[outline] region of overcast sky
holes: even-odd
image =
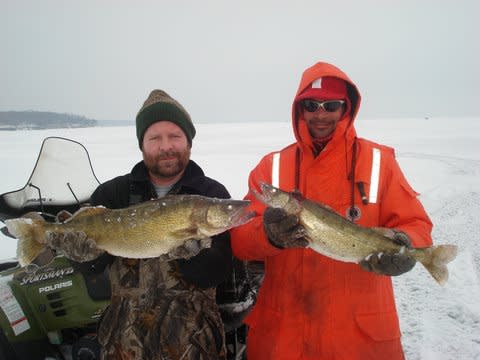
[[[33,110],[72,113],[100,120],[132,120],[150,91],[155,88],[164,89],[184,105],[196,121],[289,121],[291,104],[303,70],[317,61],[326,61],[337,65],[351,77],[362,93],[363,101],[359,116],[363,118],[385,116],[480,116],[480,1],[476,0],[330,1],[272,1],[268,0],[216,1],[37,0],[0,0],[0,110]]]

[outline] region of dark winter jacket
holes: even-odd
[[[182,359],[186,360],[201,359],[226,359],[226,354],[224,329],[215,297],[215,287],[224,281],[231,269],[232,259],[229,232],[212,237],[211,247],[201,250],[199,254],[187,260],[182,259],[169,261],[157,258],[140,260],[112,257],[112,263],[110,267],[110,280],[112,288],[111,303],[101,322],[98,337],[103,347],[104,359],[126,358],[131,359]],[[157,197],[154,187],[149,181],[148,172],[143,162],[139,162],[129,174],[117,177],[99,186],[91,197],[91,205],[103,205],[110,208],[122,208]],[[205,176],[200,167],[195,162],[190,161],[182,177],[171,190],[169,194],[193,194],[221,198],[230,198],[229,194],[223,185]]]
[[[210,249],[205,249],[189,260],[176,260],[185,280],[202,288],[214,287],[224,281],[227,275],[231,270],[231,258],[230,237],[228,232],[212,237],[212,245]],[[130,174],[117,177],[100,185],[92,195],[91,200],[92,205],[102,205],[112,209],[124,208],[134,204],[149,200],[157,197],[155,190],[149,179],[147,169],[142,161],[135,165]],[[220,198],[230,198],[229,193],[223,185],[212,179],[205,176],[203,170],[191,159],[182,177],[170,192],[172,194],[194,194]]]

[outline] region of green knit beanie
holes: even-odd
[[[143,137],[148,127],[154,123],[160,121],[169,121],[174,123],[180,127],[185,134],[190,145],[191,145],[196,132],[195,128],[188,113],[181,104],[171,97],[164,90],[153,90],[148,97],[141,108],[136,117],[136,130],[140,148],[142,147]]]

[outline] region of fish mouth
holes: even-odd
[[[242,225],[246,223],[256,216],[256,212],[254,211],[248,211],[247,209],[250,205],[250,201],[246,200],[233,200],[231,204],[230,205],[236,208],[230,218],[231,219],[231,223],[235,226]]]
[[[252,189],[253,194],[257,199],[263,203],[268,206],[272,206],[272,201],[274,196],[277,191],[277,189],[272,185],[262,182],[260,184],[261,193],[260,193],[254,189]]]
[[[272,185],[262,182],[260,184],[261,193],[259,193],[253,189],[251,190],[256,198],[268,207],[279,208],[293,207],[293,208],[298,210],[299,206],[298,203],[302,198],[301,194],[296,191],[287,192]]]
[[[256,216],[258,214],[254,211],[243,212],[244,209],[240,209],[243,210],[237,214],[233,216],[233,223],[235,223],[238,227],[238,225],[242,225],[248,222]]]

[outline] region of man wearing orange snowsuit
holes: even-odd
[[[270,183],[286,191],[299,190],[305,198],[328,205],[340,214],[365,227],[378,227],[389,233],[392,240],[407,246],[422,247],[431,245],[431,223],[414,191],[407,182],[399,167],[392,148],[357,137],[354,124],[361,98],[356,86],[341,70],[327,63],[318,63],[304,71],[292,108],[292,121],[296,142],[277,152],[267,154],[253,170],[249,178],[249,192],[247,196],[258,215],[253,221],[232,231],[232,247],[235,255],[241,259],[265,261],[265,279],[260,289],[256,305],[245,321],[249,326],[246,357],[250,360],[280,359],[333,359],[337,360],[404,359],[391,279],[390,275],[398,275],[411,269],[414,264],[401,253],[390,255],[374,253],[359,264],[336,261],[304,247],[308,245],[293,214],[288,216],[280,209],[266,208],[253,195],[251,190],[260,191],[259,182]]]

